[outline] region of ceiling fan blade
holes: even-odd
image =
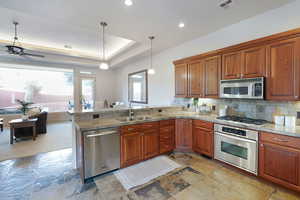
[[[27,53],[23,53],[22,56],[30,56],[35,57],[44,58],[45,56],[44,55],[34,54]]]

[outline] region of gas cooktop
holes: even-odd
[[[268,123],[268,121],[259,119],[255,119],[243,117],[233,116],[225,116],[221,117],[217,117],[217,119],[228,121],[238,122],[240,123],[249,124],[258,125],[262,125],[266,123]]]

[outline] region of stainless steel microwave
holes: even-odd
[[[229,80],[221,80],[220,83],[220,98],[224,98],[245,99],[264,99],[264,80],[263,76],[258,78],[237,79]]]

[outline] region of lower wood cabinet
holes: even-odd
[[[126,167],[137,163],[149,158],[157,156],[159,153],[159,122],[150,122],[146,123],[134,125],[124,126],[121,129],[121,167]]]
[[[142,152],[142,137],[140,133],[141,132],[131,132],[129,133],[125,133],[121,135],[121,167],[125,167],[131,165],[132,165],[141,161],[143,157]]]
[[[158,129],[153,129],[155,130],[149,130],[145,131],[142,135],[143,139],[143,159],[148,159],[158,155],[159,153],[159,134]]]
[[[175,120],[164,120],[160,121],[160,127],[159,136],[160,140],[159,142],[160,148],[159,146],[160,152],[160,154],[167,153],[173,151],[175,148]]]
[[[291,137],[278,135],[269,133],[262,132],[260,137],[259,154],[259,174],[260,176],[273,182],[284,186],[294,190],[300,191],[300,139]]]
[[[210,157],[213,157],[214,142],[213,127],[213,123],[203,121],[199,120],[193,120],[193,151],[198,153],[203,154]]]
[[[176,119],[176,124],[175,137],[176,149],[182,151],[192,151],[192,120],[190,119]]]

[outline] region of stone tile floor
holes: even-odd
[[[49,152],[34,156],[0,162],[0,199],[5,200],[106,200],[195,200],[270,200],[300,200],[300,195],[280,187],[266,182],[261,181],[254,177],[243,175],[236,171],[224,167],[218,163],[203,157],[193,154],[174,153],[168,156],[183,165],[182,167],[152,181],[129,191],[125,190],[115,176],[111,173],[95,178],[82,186],[78,173],[72,169],[71,153],[71,149]]]

